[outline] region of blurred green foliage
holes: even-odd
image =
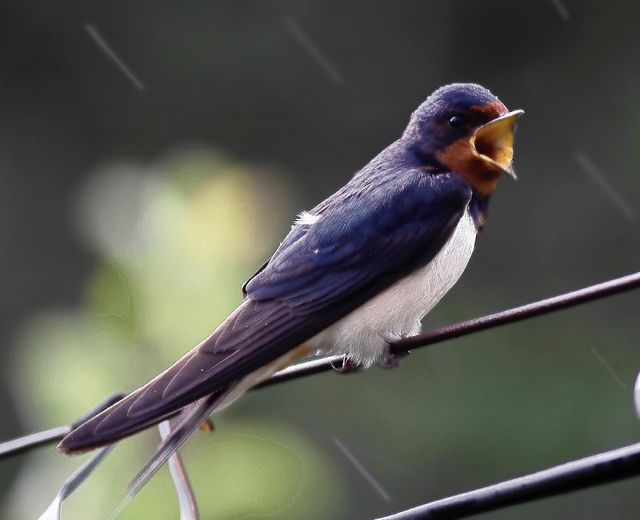
[[[526,109],[515,145],[519,183],[501,182],[473,260],[459,284],[425,321],[429,327],[486,313],[637,270],[640,247],[637,219],[640,212],[638,73],[637,6],[621,0],[575,2],[526,2],[487,0],[380,2],[196,2],[159,4],[151,1],[65,2],[7,0],[0,5],[0,334],[2,437],[69,422],[112,392],[136,388],[208,334],[240,300],[240,284],[272,251],[298,211],[309,208],[336,188],[403,130],[410,112],[435,88],[450,81],[475,81],[490,87],[509,107]],[[418,351],[394,371],[373,370],[346,378],[328,374],[251,393],[216,418],[217,433],[196,435],[183,450],[205,518],[368,518],[637,440],[640,429],[633,409],[631,388],[640,364],[637,336],[638,294],[631,294]],[[39,515],[79,460],[44,449],[0,465],[1,516],[19,520]],[[122,443],[68,504],[67,518],[107,518],[121,499],[126,483],[151,453],[159,437],[154,430]],[[637,479],[483,516],[493,519],[637,518]],[[123,512],[122,518],[175,518],[178,507],[164,471]],[[88,35],[85,24],[92,24],[146,87],[139,91]],[[584,153],[633,213],[629,217],[575,158]],[[336,438],[376,477],[392,499],[381,498],[336,446]],[[291,29],[293,22],[343,80],[339,82]]]
[[[84,302],[77,308],[42,313],[25,324],[14,366],[15,388],[29,414],[23,418],[33,429],[68,421],[115,391],[134,387],[182,355],[185,346],[193,345],[221,321],[238,300],[242,274],[266,255],[275,238],[270,228],[261,226],[262,197],[275,203],[268,213],[276,228],[288,205],[278,178],[267,171],[248,168],[204,149],[178,151],[146,167],[121,164],[104,166],[87,179],[78,202],[78,220],[87,243],[102,258],[87,279]],[[340,474],[325,461],[321,450],[308,443],[295,428],[246,420],[220,426],[220,431],[198,442],[197,452],[185,450],[203,518],[269,514],[298,518],[311,508],[323,517],[331,517],[340,509],[339,502],[324,499],[339,492]],[[97,518],[114,509],[123,496],[124,485],[151,454],[153,434],[145,436],[147,449],[126,444],[65,507],[69,518]],[[55,494],[61,469],[70,467],[69,460],[60,465],[60,455],[50,454],[33,458],[18,481],[10,516],[35,517]],[[177,505],[168,477],[152,484],[122,513],[121,518],[162,518],[175,513]],[[35,498],[29,490],[42,490]],[[242,235],[232,232],[239,225]]]

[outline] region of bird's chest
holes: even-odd
[[[477,231],[471,216],[467,210],[448,242],[428,264],[400,280],[346,316],[315,338],[319,347],[329,347],[332,351],[346,354],[362,363],[370,363],[380,356],[387,341],[401,337],[416,334],[420,331],[422,318],[432,309],[461,276],[473,252]]]
[[[413,328],[419,328],[419,323],[422,319],[456,283],[464,271],[473,253],[477,232],[472,218],[468,210],[460,221],[448,242],[428,264],[394,284],[371,301],[372,306],[380,315],[391,310],[394,319],[404,325],[400,335],[419,332],[405,329],[411,323]],[[402,316],[407,316],[406,321]]]

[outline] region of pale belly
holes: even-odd
[[[463,273],[473,252],[477,233],[472,217],[467,211],[459,223],[450,239],[430,263],[414,272],[396,283],[310,340],[307,345],[316,350],[346,355],[359,364],[370,365],[380,358],[388,341],[420,333],[422,319],[454,285]]]

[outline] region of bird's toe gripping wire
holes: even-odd
[[[397,353],[393,351],[391,345],[387,344],[384,348],[383,353],[381,357],[377,362],[378,366],[385,369],[394,368],[398,367],[400,364],[400,360],[407,356],[409,352],[405,352]]]
[[[199,429],[201,432],[206,433],[210,433],[214,432],[215,428],[213,421],[209,418],[207,418],[200,424]]]
[[[363,367],[350,358],[344,355],[341,362],[336,363],[332,361],[331,366],[336,373],[343,374],[347,374],[357,372]]]

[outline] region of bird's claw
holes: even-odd
[[[210,433],[214,431],[215,429],[214,425],[211,419],[209,418],[208,418],[200,424],[199,429],[202,432],[206,433]]]
[[[347,374],[359,371],[361,367],[355,362],[349,358],[345,356],[342,361],[341,365],[338,365],[331,363],[332,368],[337,372],[341,374]]]
[[[383,351],[383,355],[377,363],[380,367],[385,369],[394,368],[398,367],[401,359],[408,355],[408,352],[396,353],[391,350],[391,346],[387,344]]]

